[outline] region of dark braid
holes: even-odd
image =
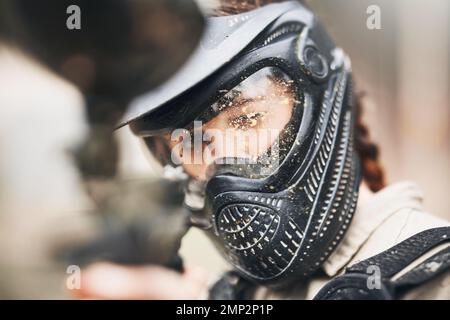
[[[375,193],[385,187],[385,178],[384,171],[379,161],[379,147],[371,140],[368,128],[362,119],[364,93],[360,93],[356,95],[356,129],[355,136],[356,150],[360,156],[363,172],[363,180],[367,183],[369,188]]]

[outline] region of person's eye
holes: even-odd
[[[244,131],[252,128],[256,128],[258,126],[259,122],[266,115],[262,112],[250,112],[248,113],[242,114],[231,118],[229,121],[228,125],[233,128],[239,130],[244,130]]]

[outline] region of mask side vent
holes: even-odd
[[[249,51],[255,50],[271,44],[276,42],[296,35],[300,33],[304,27],[304,25],[300,23],[292,22],[282,24],[269,33],[264,33],[252,42],[249,47],[250,47]]]

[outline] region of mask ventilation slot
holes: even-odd
[[[288,23],[290,24],[285,24],[280,26],[265,39],[262,45],[265,46],[277,40],[284,38],[283,36],[288,35],[294,33],[298,33],[302,30],[303,26],[301,24],[295,23]]]

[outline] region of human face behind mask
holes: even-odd
[[[124,123],[128,123],[135,134],[143,138],[154,155],[160,155],[164,164],[171,164],[183,169],[190,177],[186,187],[185,205],[195,213],[205,218],[204,229],[223,256],[242,276],[254,282],[276,288],[287,287],[314,274],[338,245],[347,229],[355,211],[361,174],[359,157],[354,148],[355,106],[352,90],[352,73],[350,61],[343,51],[334,44],[313,14],[305,7],[295,1],[270,5],[250,12],[228,17],[209,18],[208,30],[191,62],[161,89],[137,99]],[[266,136],[252,135],[256,129],[265,132]],[[156,148],[162,146],[169,150]]]
[[[291,120],[295,103],[294,88],[290,79],[278,69],[271,67],[260,70],[226,93],[203,114],[198,121],[192,124],[183,130],[176,130],[170,134],[165,135],[164,139],[171,151],[172,162],[183,166],[185,172],[191,177],[200,181],[206,181],[211,172],[212,168],[227,164],[239,165],[240,174],[245,174],[244,171],[252,164],[267,167],[271,165],[273,170],[274,160],[279,161],[279,140]],[[271,147],[270,163],[263,163],[261,156],[266,154]],[[194,137],[201,137],[201,144],[196,144]],[[256,178],[254,171],[250,177]]]

